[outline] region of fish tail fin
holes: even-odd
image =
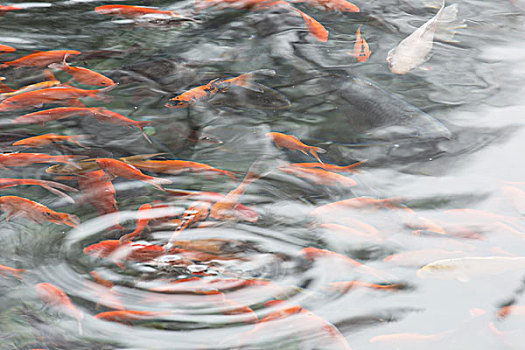
[[[319,163],[324,165],[324,164],[320,159],[317,153],[326,153],[326,150],[322,148],[313,146],[311,147],[309,147],[308,151]]]
[[[73,228],[80,224],[80,220],[79,217],[73,214],[63,213],[59,213],[60,220],[59,221],[64,224]]]
[[[98,100],[100,100],[104,102],[110,102],[113,100],[111,96],[105,96],[105,92],[106,93],[114,89],[118,84],[114,84],[104,88],[96,90],[93,90],[93,94],[90,96]]]
[[[246,73],[239,76],[233,79],[232,79],[231,83],[238,86],[257,92],[261,93],[265,91],[259,86],[259,84],[252,82],[254,75],[251,71],[250,73]]]
[[[42,187],[52,193],[67,200],[68,202],[73,203],[74,203],[74,199],[65,193],[59,190],[45,184],[41,184],[41,188]]]
[[[236,180],[236,175],[232,172],[224,170],[222,170],[221,173],[227,176],[233,180]]]
[[[137,127],[139,128],[142,133],[142,134],[148,143],[153,144],[152,140],[150,139],[148,135],[144,132],[143,127],[151,124],[153,122],[149,121],[141,121],[137,123]]]
[[[458,3],[450,5],[444,8],[442,13],[436,23],[435,39],[440,41],[447,42],[457,42],[454,37],[458,29],[466,28],[466,25],[463,20],[457,20],[458,8]]]
[[[22,279],[21,274],[25,272],[27,270],[23,269],[15,269],[12,271],[12,275],[19,280],[21,280]]]
[[[350,170],[367,162],[368,161],[366,158],[365,160],[359,161],[343,167],[340,168],[343,170]]]

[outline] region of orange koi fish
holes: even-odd
[[[359,166],[365,163],[367,161],[365,160],[363,161],[355,162],[355,163],[345,166],[340,166],[332,164],[320,163],[293,163],[289,165],[291,166],[303,168],[321,168],[329,171],[342,172],[347,172],[351,173],[355,172],[354,168]]]
[[[250,222],[256,222],[258,219],[258,214],[251,210],[244,210],[244,206],[241,207],[239,203],[239,199],[245,192],[248,185],[258,179],[259,177],[248,171],[245,177],[238,187],[232,190],[222,199],[218,201],[211,207],[209,216],[218,220],[242,220]]]
[[[135,237],[141,234],[148,224],[151,219],[151,213],[152,205],[149,203],[141,205],[138,209],[135,230],[132,232],[123,236],[119,239],[120,243],[125,243],[131,241]]]
[[[104,5],[95,8],[95,12],[105,15],[115,15],[127,18],[134,18],[143,16],[148,15],[158,15],[177,16],[173,11],[164,11],[153,8],[148,7],[144,7],[129,5]]]
[[[325,27],[313,18],[310,16],[299,10],[294,8],[299,14],[303,19],[307,28],[309,33],[317,39],[317,40],[321,42],[325,42],[328,40],[328,36],[329,34]]]
[[[41,89],[27,92],[7,98],[0,103],[0,111],[7,111],[18,110],[26,108],[37,108],[42,106],[45,104],[67,104],[80,98],[85,98],[89,97],[100,100],[107,100],[107,97],[103,96],[103,94],[113,89],[115,85],[104,88],[95,90],[87,90],[70,87],[57,87]]]
[[[360,26],[357,30],[356,35],[356,41],[355,41],[353,53],[349,53],[355,57],[358,62],[363,62],[367,61],[371,53],[369,49],[369,46],[365,39],[361,37]]]
[[[204,85],[193,88],[169,100],[165,105],[167,108],[181,108],[188,107],[197,103],[199,100],[208,99],[219,92],[225,92],[232,86],[240,86],[258,92],[262,92],[263,90],[257,86],[251,83],[251,81],[255,75],[260,74],[272,76],[275,75],[275,71],[267,69],[262,69],[252,72],[246,73],[234,78],[226,79],[215,79]]]
[[[41,147],[49,145],[55,143],[65,142],[65,141],[69,142],[74,143],[82,147],[85,147],[78,141],[91,137],[88,135],[61,135],[50,133],[51,134],[46,134],[28,138],[14,142],[13,144],[14,146],[35,147]]]
[[[161,184],[169,184],[173,183],[169,180],[150,176],[144,174],[139,170],[135,167],[131,165],[118,160],[107,158],[99,158],[95,160],[99,167],[114,177],[121,177],[128,180],[136,180],[148,183],[160,190],[165,191]]]
[[[125,323],[129,323],[132,321],[136,321],[152,319],[159,317],[166,316],[171,314],[171,312],[153,312],[133,310],[120,310],[116,311],[101,312],[93,317],[103,320],[113,322]]]
[[[33,185],[40,186],[52,193],[68,200],[69,202],[74,203],[74,200],[68,195],[59,190],[72,191],[77,192],[78,190],[69,186],[57,182],[51,181],[32,179],[26,179],[4,178],[0,178],[0,188],[6,188],[16,186],[29,185]]]
[[[164,245],[164,250],[166,251],[170,250],[180,231],[184,230],[194,224],[207,219],[209,215],[211,206],[211,202],[200,201],[196,201],[189,207],[185,210],[182,216],[181,220],[179,224],[165,246]]]
[[[45,122],[63,119],[76,115],[81,116],[89,116],[93,113],[91,108],[67,107],[57,107],[59,108],[54,108],[40,111],[20,116],[11,121],[14,124],[39,124],[44,125]]]
[[[345,12],[352,12],[350,13],[360,12],[359,7],[352,3],[348,1],[344,0],[294,0],[291,2],[304,2],[315,7],[327,10],[331,10]]]
[[[61,82],[55,78],[53,74],[49,70],[45,70],[44,73],[46,79],[45,81],[25,86],[16,90],[7,91],[1,94],[0,95],[0,99],[4,99],[27,92],[60,86]]]
[[[342,175],[321,169],[309,168],[303,168],[295,166],[289,166],[279,166],[278,169],[283,172],[288,174],[292,174],[302,178],[304,178],[317,184],[329,186],[339,185],[351,187],[357,185],[357,182],[352,179],[346,177]]]
[[[98,170],[80,174],[77,177],[78,184],[84,200],[85,200],[98,211],[99,214],[102,215],[114,213],[118,213],[117,203],[115,198],[116,192],[107,174],[102,170]],[[118,216],[115,220],[114,228],[119,229],[125,229],[119,223]]]
[[[111,86],[115,84],[113,80],[99,73],[93,71],[89,69],[81,67],[74,67],[67,64],[66,61],[67,55],[66,55],[63,62],[59,64],[55,62],[48,67],[54,69],[59,69],[71,75],[76,82],[87,85],[102,86]]]
[[[79,218],[75,215],[64,213],[54,211],[43,205],[22,197],[14,196],[0,196],[0,209],[6,213],[6,219],[8,222],[11,217],[22,217],[37,223],[41,223],[45,221],[51,222],[57,224],[64,224],[71,227],[74,227],[80,223]]]
[[[319,158],[317,153],[324,153],[327,151],[318,147],[313,146],[309,146],[301,142],[298,138],[294,136],[276,132],[270,132],[265,134],[272,139],[276,146],[280,148],[282,147],[286,148],[290,150],[296,150],[308,155],[309,152],[313,157],[317,159],[319,163],[324,164]]]
[[[18,269],[10,267],[4,265],[0,265],[0,275],[4,276],[8,274],[9,274],[18,279],[19,280],[21,280],[21,278],[20,274],[25,272],[25,270],[23,269]]]
[[[47,304],[63,311],[70,316],[76,318],[78,322],[79,333],[82,334],[81,322],[83,318],[83,313],[75,307],[71,300],[68,296],[63,290],[56,286],[52,284],[48,283],[40,283],[35,285],[35,289],[39,297],[43,303]]]
[[[127,243],[121,244],[119,240],[106,240],[95,244],[93,244],[83,249],[84,253],[97,258],[109,258],[118,265],[121,260],[126,260],[138,262],[145,262],[153,260],[165,254],[164,250],[161,246],[153,245],[145,245],[137,243]]]
[[[94,117],[98,122],[103,123],[108,123],[114,125],[133,126],[138,128],[142,133],[144,137],[147,141],[151,143],[150,139],[148,137],[145,133],[143,129],[144,126],[151,124],[151,121],[136,121],[126,117],[118,113],[99,107],[89,108],[92,117]]]
[[[9,46],[5,45],[0,45],[0,54],[15,52],[17,50]]]
[[[13,61],[5,62],[0,65],[0,68],[5,68],[10,66],[15,68],[26,67],[45,67],[53,63],[58,63],[62,61],[66,55],[77,55],[82,53],[75,50],[53,50],[51,51],[43,51],[30,54],[17,59]]]
[[[225,175],[235,180],[236,178],[234,173],[224,170],[218,169],[206,164],[196,162],[181,160],[146,160],[143,158],[149,158],[150,155],[140,155],[136,156],[126,157],[119,158],[119,159],[140,169],[158,173],[175,174],[180,174],[181,172],[202,173],[210,172]]]
[[[37,153],[4,153],[0,155],[0,167],[20,167],[27,166],[38,163],[64,163],[77,167],[73,160],[78,160],[84,158],[83,156],[65,155],[57,155],[57,156],[45,154]]]

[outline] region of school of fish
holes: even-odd
[[[304,247],[289,257],[314,266],[336,266],[339,273],[320,287],[318,297],[335,294],[344,295],[358,289],[365,293],[408,293],[410,289],[396,273],[396,268],[416,268],[418,278],[450,280],[466,283],[473,278],[524,270],[525,258],[487,247],[479,250],[473,243],[486,235],[479,225],[483,220],[492,229],[523,241],[525,226],[521,216],[511,217],[476,209],[453,209],[430,215],[406,198],[380,198],[354,195],[352,189],[361,185],[356,174],[367,166],[366,158],[345,165],[331,164],[324,142],[281,130],[265,132],[268,144],[276,151],[290,157],[303,157],[304,162],[283,162],[262,171],[259,159],[243,172],[220,168],[188,159],[176,159],[165,153],[94,156],[88,152],[96,135],[65,135],[54,133],[51,126],[80,118],[110,130],[116,126],[128,126],[130,135],[137,134],[152,145],[154,136],[149,127],[162,128],[161,122],[107,109],[99,105],[111,102],[111,92],[122,87],[104,74],[70,62],[83,52],[75,50],[73,41],[70,48],[19,54],[15,47],[0,44],[0,54],[11,57],[1,62],[0,112],[10,123],[4,128],[37,125],[50,130],[46,133],[24,137],[12,142],[8,151],[0,154],[0,171],[4,173],[0,179],[0,208],[5,222],[38,227],[47,225],[68,235],[71,230],[82,230],[82,223],[94,217],[104,217],[108,224],[99,240],[85,242],[80,250],[93,269],[86,274],[85,293],[96,296],[97,306],[76,303],[80,295],[68,295],[61,287],[43,280],[34,285],[35,297],[63,317],[74,319],[79,337],[87,334],[90,323],[104,322],[144,328],[156,321],[165,324],[177,319],[178,313],[169,309],[152,311],[128,309],[109,271],[128,272],[132,270],[157,271],[159,277],[125,282],[148,293],[143,307],[184,301],[212,305],[228,322],[248,324],[234,339],[224,340],[235,350],[265,343],[264,338],[277,330],[305,336],[314,348],[351,349],[352,333],[301,305],[301,300],[287,300],[298,291],[307,292],[309,287],[279,284],[256,275],[236,275],[226,267],[234,262],[256,263],[244,242],[225,238],[200,238],[199,232],[238,223],[255,227],[269,215],[248,196],[262,181],[284,178],[305,188],[340,191],[344,197],[308,207],[309,228],[328,241],[345,241],[360,247],[388,242],[387,222],[400,222],[399,232],[409,232],[407,240],[436,239],[436,249],[392,249],[381,258],[385,265],[394,267],[387,271],[335,244]],[[422,25],[388,52],[385,62],[393,74],[406,74],[428,62],[435,40],[452,41],[455,31],[465,27],[458,17],[458,4],[447,5],[442,1],[437,12]],[[317,44],[330,41],[330,33],[320,22],[296,7],[355,14],[361,13],[359,5],[345,0],[195,0],[194,13],[225,10],[282,11],[302,19],[305,27],[296,30],[306,31]],[[261,94],[268,88],[257,81],[269,81],[280,72],[266,66],[256,71],[217,75],[170,98],[161,105],[177,114],[179,109],[203,108],[216,97],[237,89]],[[169,10],[121,4],[95,6],[94,13],[134,21],[178,21],[199,24],[192,16]],[[370,343],[391,346],[423,346],[454,334],[452,329],[429,334],[408,330],[404,333],[380,334],[370,338]],[[354,39],[348,38],[350,63],[367,63],[375,45],[366,41],[367,26],[365,22],[357,27]],[[503,338],[508,331],[498,329],[506,318],[525,318],[525,305],[510,303],[493,310],[493,322],[487,321],[487,331]],[[121,184],[130,184],[138,194],[147,191],[149,196],[129,214],[135,220],[123,219],[119,209]],[[232,189],[222,193],[178,187],[182,178],[219,179]],[[525,209],[525,183],[501,184],[501,194],[522,216]],[[0,277],[32,282],[31,267],[0,261]],[[40,79],[26,86],[13,79],[15,71],[23,69],[37,75]],[[25,197],[1,193],[19,186],[31,186]],[[35,191],[55,196],[44,204],[31,199]],[[32,170],[32,178],[13,177],[20,168]],[[8,16],[9,11],[24,11],[14,6],[0,6],[0,13]],[[247,290],[257,291],[257,302],[249,302]],[[209,136],[213,144],[220,145],[222,141]],[[485,311],[476,313],[473,320],[483,316]],[[183,273],[176,274],[176,267],[183,269]]]

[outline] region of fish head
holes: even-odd
[[[191,105],[190,101],[184,99],[179,96],[176,97],[171,99],[165,104],[166,107],[171,108],[183,108],[188,107]]]
[[[386,60],[388,64],[390,71],[395,74],[405,74],[409,71],[414,67],[414,59],[408,55],[398,54],[395,48],[388,52]]]
[[[302,249],[301,249],[299,253],[300,256],[309,261],[312,261],[318,257],[324,255],[321,249],[316,248],[312,247],[307,247]]]

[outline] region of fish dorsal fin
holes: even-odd
[[[134,161],[140,161],[152,158],[158,156],[168,154],[166,153],[155,153],[153,154],[144,154],[126,157],[124,157],[118,158],[121,160],[125,162]]]

